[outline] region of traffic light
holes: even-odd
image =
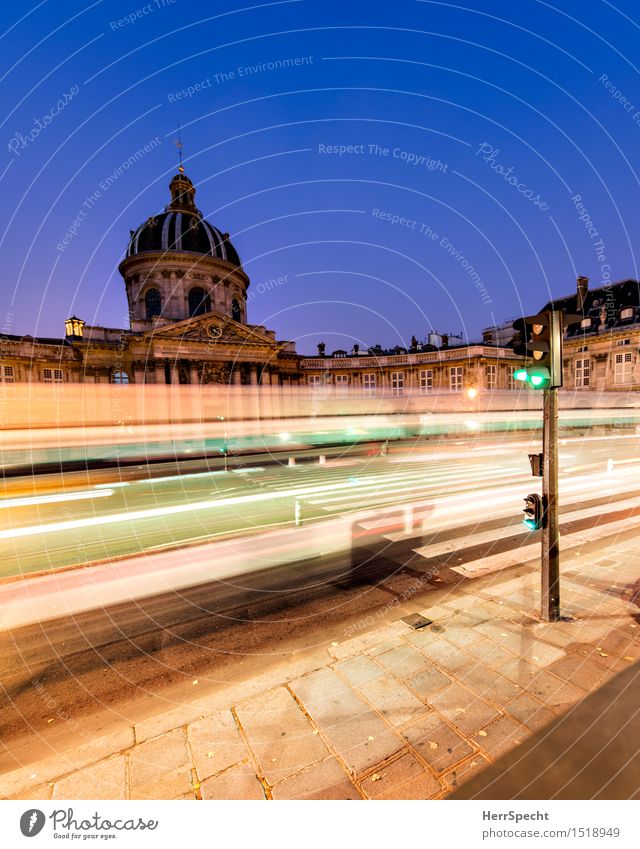
[[[524,499],[525,503],[523,521],[526,527],[530,530],[537,530],[543,528],[543,505],[541,497],[537,494],[530,494]]]
[[[552,310],[548,310],[537,315],[524,317],[515,321],[512,326],[520,334],[513,347],[513,352],[534,361],[530,364],[514,371],[514,379],[529,382],[535,388],[556,388],[562,386],[562,313]]]

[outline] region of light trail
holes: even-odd
[[[109,488],[104,488],[97,492],[89,491],[76,492],[64,494],[62,493],[49,495],[22,497],[0,500],[0,507],[5,509],[17,507],[42,505],[53,503],[67,502],[113,496],[112,484]]]

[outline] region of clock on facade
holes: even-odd
[[[213,339],[218,339],[222,336],[223,328],[221,324],[214,322],[208,324],[206,329],[209,336]]]

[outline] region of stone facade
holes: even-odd
[[[460,347],[402,353],[387,353],[347,355],[305,358],[302,362],[307,384],[316,387],[331,386],[347,391],[355,387],[366,395],[382,395],[399,396],[410,393],[453,392],[468,392],[522,389],[522,383],[513,380],[513,373],[524,361],[509,349],[480,345],[470,345]]]
[[[171,200],[163,214],[149,217],[137,230],[132,230],[126,255],[119,268],[124,280],[129,308],[130,328],[124,329],[90,326],[74,316],[67,321],[64,339],[49,339],[3,335],[0,339],[0,382],[197,384],[208,383],[295,385],[302,380],[294,343],[278,341],[273,330],[247,323],[246,304],[250,282],[228,237],[203,219],[195,204],[195,187],[182,171],[170,181]]]

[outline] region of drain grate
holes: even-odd
[[[412,614],[402,618],[401,621],[402,621],[414,630],[418,630],[432,624],[434,621],[419,614]]]

